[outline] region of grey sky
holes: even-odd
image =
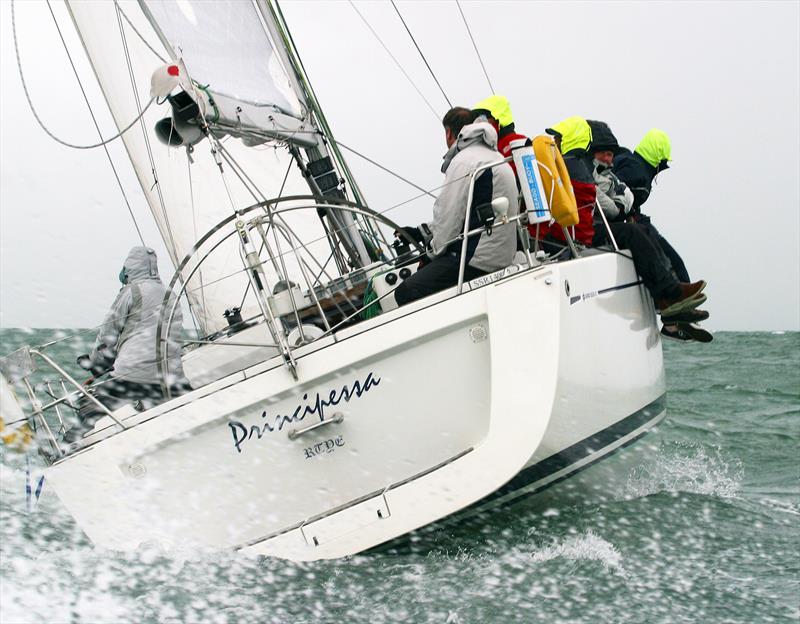
[[[607,121],[623,144],[632,148],[651,126],[667,131],[673,142],[673,167],[660,176],[645,210],[683,256],[693,278],[708,279],[710,329],[800,329],[800,3],[585,3],[461,2],[496,91],[510,98],[518,130],[533,135],[563,118],[575,114]],[[79,327],[97,325],[115,295],[119,265],[137,237],[102,150],[74,151],[56,144],[39,129],[25,103],[16,68],[7,1],[0,6],[1,81],[0,86],[0,324],[5,327],[40,326]],[[396,67],[348,3],[283,2],[283,8],[303,60],[337,138],[426,188],[438,186],[444,143],[439,118],[448,107],[388,2],[357,2],[357,6],[436,109],[435,116]],[[18,4],[18,27],[23,62],[36,107],[56,135],[81,144],[97,139],[44,2]],[[452,103],[470,106],[490,93],[454,1],[397,3]],[[372,208],[385,209],[418,193],[352,155],[348,159]],[[110,146],[147,242],[163,251],[120,141]],[[389,213],[397,222],[415,224],[429,217],[430,201],[422,200]],[[91,84],[90,96],[107,132],[112,126],[97,88]],[[54,2],[62,26],[72,28],[60,3]],[[71,50],[82,55],[74,33],[66,31]],[[82,75],[91,76],[82,57]],[[162,260],[162,274],[172,271]]]

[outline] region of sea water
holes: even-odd
[[[711,345],[665,343],[669,415],[660,427],[632,448],[633,456],[616,455],[599,464],[621,477],[609,495],[575,497],[568,480],[546,493],[466,524],[418,534],[404,546],[341,560],[298,564],[275,559],[232,554],[163,553],[148,547],[132,555],[94,549],[47,486],[34,513],[26,510],[24,458],[4,453],[0,459],[0,623],[15,623],[324,623],[435,622],[439,623],[588,622],[676,623],[681,622],[800,622],[800,333],[720,333]],[[67,335],[52,331],[0,330],[4,354],[22,344],[39,344]],[[74,372],[74,356],[86,350],[90,337],[49,347],[51,353]]]

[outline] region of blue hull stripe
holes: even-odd
[[[666,394],[663,394],[654,401],[619,422],[523,470],[502,487],[491,494],[454,514],[411,532],[370,548],[365,552],[380,552],[400,548],[409,543],[410,535],[440,530],[446,526],[452,528],[479,521],[470,512],[480,513],[480,508],[500,498],[537,482],[599,451],[633,432],[654,419],[666,409]],[[491,506],[492,511],[514,504],[523,496],[529,496],[544,490],[588,468],[638,440],[650,430],[648,429],[611,451],[604,453],[582,466],[538,488],[512,496]]]
[[[611,426],[523,470],[503,486],[491,494],[472,505],[472,507],[479,506],[543,479],[599,451],[629,434],[652,420],[666,409],[666,394],[662,394],[660,397],[631,415]]]

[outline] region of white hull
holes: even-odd
[[[130,550],[153,541],[168,547],[212,549],[229,548],[298,560],[332,558],[357,553],[462,510],[502,504],[562,478],[641,435],[662,417],[665,386],[661,346],[651,301],[638,281],[630,259],[606,253],[518,272],[487,285],[473,281],[474,289],[456,298],[448,291],[364,322],[296,350],[298,382],[276,358],[231,375],[150,411],[126,417],[126,432],[100,431],[89,438],[90,446],[50,466],[46,479],[93,542],[106,548]],[[290,439],[288,433],[320,420],[342,415],[343,420]]]

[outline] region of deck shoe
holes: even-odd
[[[702,343],[708,343],[713,341],[713,334],[699,326],[691,323],[678,323],[676,328],[690,335],[693,340]]]
[[[706,301],[707,297],[701,294],[706,285],[705,281],[701,280],[693,283],[679,283],[677,287],[679,292],[678,296],[674,298],[655,300],[656,307],[660,310],[661,314],[668,317],[697,307]]]
[[[662,338],[674,340],[681,342],[690,342],[695,341],[703,343],[710,343],[713,339],[713,335],[706,330],[696,325],[689,323],[680,323],[673,325],[669,325],[665,324],[660,331]]]
[[[680,342],[692,342],[693,338],[686,332],[675,325],[663,325],[660,332],[662,339],[668,339]]]
[[[666,325],[682,322],[687,323],[696,323],[709,319],[709,311],[697,309],[691,309],[686,311],[669,316],[661,316],[662,323]]]
[[[703,292],[707,284],[704,280],[699,280],[695,282],[687,283],[679,282],[678,286],[681,292],[679,299],[680,300],[697,297]]]
[[[698,307],[704,303],[707,299],[706,295],[700,294],[699,296],[689,297],[685,299],[673,300],[662,300],[656,301],[656,307],[660,310],[660,314],[670,317]]]

